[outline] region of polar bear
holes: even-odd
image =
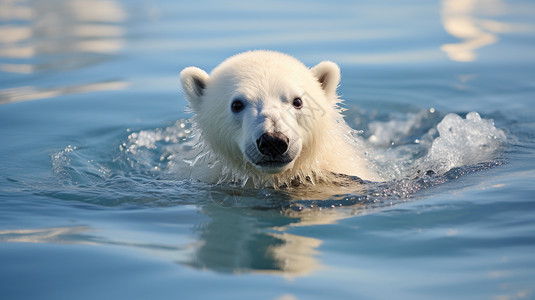
[[[333,183],[340,177],[355,176],[364,180],[378,181],[382,179],[368,166],[364,153],[357,143],[344,119],[338,106],[339,99],[336,92],[341,77],[339,67],[334,62],[324,61],[310,69],[293,57],[279,52],[256,50],[238,54],[225,60],[209,74],[197,67],[186,67],[180,74],[182,86],[192,112],[195,133],[199,150],[196,156],[210,157],[203,168],[199,168],[193,177],[201,180],[221,182],[232,181],[245,185],[281,187],[302,184]]]

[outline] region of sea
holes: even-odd
[[[535,299],[535,2],[528,0],[289,1],[53,0],[0,0],[0,299],[256,299],[277,300],[344,299]],[[342,76],[339,92],[345,117],[355,140],[366,147],[366,158],[384,180],[380,182],[356,182],[342,187],[308,186],[286,188],[246,187],[178,177],[180,160],[192,136],[192,117],[180,86],[179,71],[193,65],[210,72],[226,57],[256,48],[290,53],[310,68],[326,59],[339,64]]]

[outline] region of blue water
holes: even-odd
[[[531,1],[347,1],[239,2],[227,1],[86,1],[0,1],[0,299],[8,299],[398,299],[535,299],[535,4]],[[183,145],[190,115],[184,112],[187,103],[180,91],[178,72],[191,64],[209,70],[230,55],[249,49],[273,49],[291,54],[310,67],[325,59],[339,63],[342,73],[340,93],[345,102],[347,121],[374,149],[374,155],[390,181],[352,189],[328,190],[321,188],[282,190],[240,188],[174,179],[168,160]],[[487,153],[456,145],[450,153],[470,158],[451,170],[413,178],[403,178],[403,167],[415,168],[438,135],[435,128],[450,112],[465,118],[469,112],[477,112],[507,136]],[[473,131],[468,137],[480,138]]]

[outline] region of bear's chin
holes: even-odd
[[[253,165],[258,172],[265,174],[279,174],[284,172],[287,170],[292,168],[294,164],[294,161],[292,161],[287,163],[279,162],[265,162],[254,164]]]

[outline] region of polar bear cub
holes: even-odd
[[[367,161],[341,114],[341,109],[336,105],[339,101],[336,91],[340,81],[340,69],[334,62],[324,61],[310,69],[292,56],[273,51],[249,51],[230,57],[214,69],[210,75],[196,67],[187,67],[180,74],[184,92],[194,116],[192,120],[200,140],[219,164],[218,168],[203,168],[197,179],[221,182],[221,178],[226,178],[246,184],[277,187],[294,185],[298,183],[331,183],[342,175],[356,176],[365,180],[380,180],[377,174],[366,167]]]

